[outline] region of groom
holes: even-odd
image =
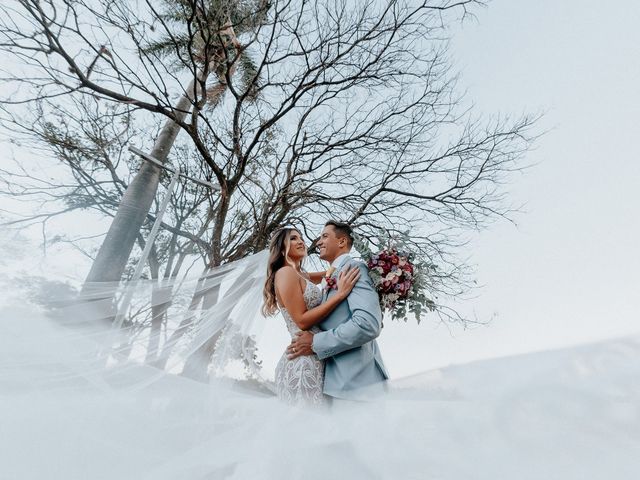
[[[359,268],[361,273],[355,286],[347,298],[335,308],[331,314],[318,325],[322,331],[315,334],[307,331],[300,332],[288,348],[289,358],[315,354],[325,362],[324,393],[328,396],[345,399],[362,399],[367,394],[384,391],[384,382],[388,377],[375,339],[381,333],[382,317],[377,294],[368,273],[367,267],[361,262],[353,260],[349,255],[353,243],[351,227],[347,224],[329,220],[325,226],[317,244],[321,259],[332,264],[327,272],[331,278],[337,279],[340,271],[353,267]],[[328,284],[323,291],[323,302],[336,293],[334,281],[323,281],[323,285]]]

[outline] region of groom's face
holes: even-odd
[[[332,225],[329,225],[324,227],[319,240],[317,244],[319,252],[320,259],[330,262],[333,262],[343,251],[345,240],[344,238],[340,238]]]

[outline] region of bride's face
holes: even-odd
[[[288,244],[288,256],[292,261],[297,262],[301,261],[307,254],[307,248],[303,238],[301,234],[294,230],[289,233]]]

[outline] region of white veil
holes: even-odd
[[[437,478],[447,480],[512,478],[581,480],[601,478],[636,479],[640,455],[640,338],[629,338],[573,349],[492,360],[433,371],[392,382],[392,392],[375,403],[335,404],[328,412],[282,405],[272,393],[272,372],[289,339],[283,320],[262,318],[260,311],[266,264],[266,251],[190,278],[160,283],[146,280],[127,285],[93,285],[71,299],[49,288],[39,296],[47,308],[37,309],[25,303],[0,310],[0,478],[27,480],[104,480],[323,479],[341,476],[351,479]],[[132,299],[120,328],[113,330],[108,320],[118,315],[112,305],[129,293]]]
[[[159,281],[143,280],[125,284],[97,284],[86,286],[81,293],[63,297],[53,292],[42,292],[40,298],[45,314],[36,322],[30,314],[21,324],[4,321],[4,328],[11,327],[17,343],[13,345],[12,354],[2,360],[0,381],[32,389],[45,377],[48,385],[85,381],[101,383],[104,388],[111,384],[126,385],[130,388],[141,388],[166,375],[179,375],[206,382],[213,378],[225,378],[265,392],[273,390],[272,373],[263,372],[263,353],[272,362],[277,350],[283,351],[285,345],[271,345],[262,336],[268,322],[271,326],[271,334],[285,328],[277,319],[265,319],[260,313],[266,269],[267,252],[263,251],[238,261],[205,271],[199,277]],[[126,311],[118,310],[118,301],[130,297]],[[25,371],[44,373],[42,377],[24,375]]]

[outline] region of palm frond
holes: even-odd
[[[242,86],[242,90],[247,92],[247,99],[251,100],[255,100],[257,96],[259,85],[259,79],[256,77],[258,73],[258,67],[248,52],[244,51],[240,56],[238,60],[239,66],[240,83]]]
[[[219,81],[217,81],[207,86],[206,96],[207,104],[211,107],[215,107],[220,104],[223,98],[227,88],[225,84]]]
[[[142,51],[147,54],[155,56],[159,58],[166,58],[176,54],[177,52],[186,53],[189,45],[190,39],[188,35],[184,34],[178,34],[172,38],[168,36],[159,39],[148,43],[147,45],[142,47]]]
[[[271,5],[271,0],[248,0],[235,2],[235,8],[230,13],[229,18],[237,34],[240,35],[255,31],[261,27],[266,21]]]

